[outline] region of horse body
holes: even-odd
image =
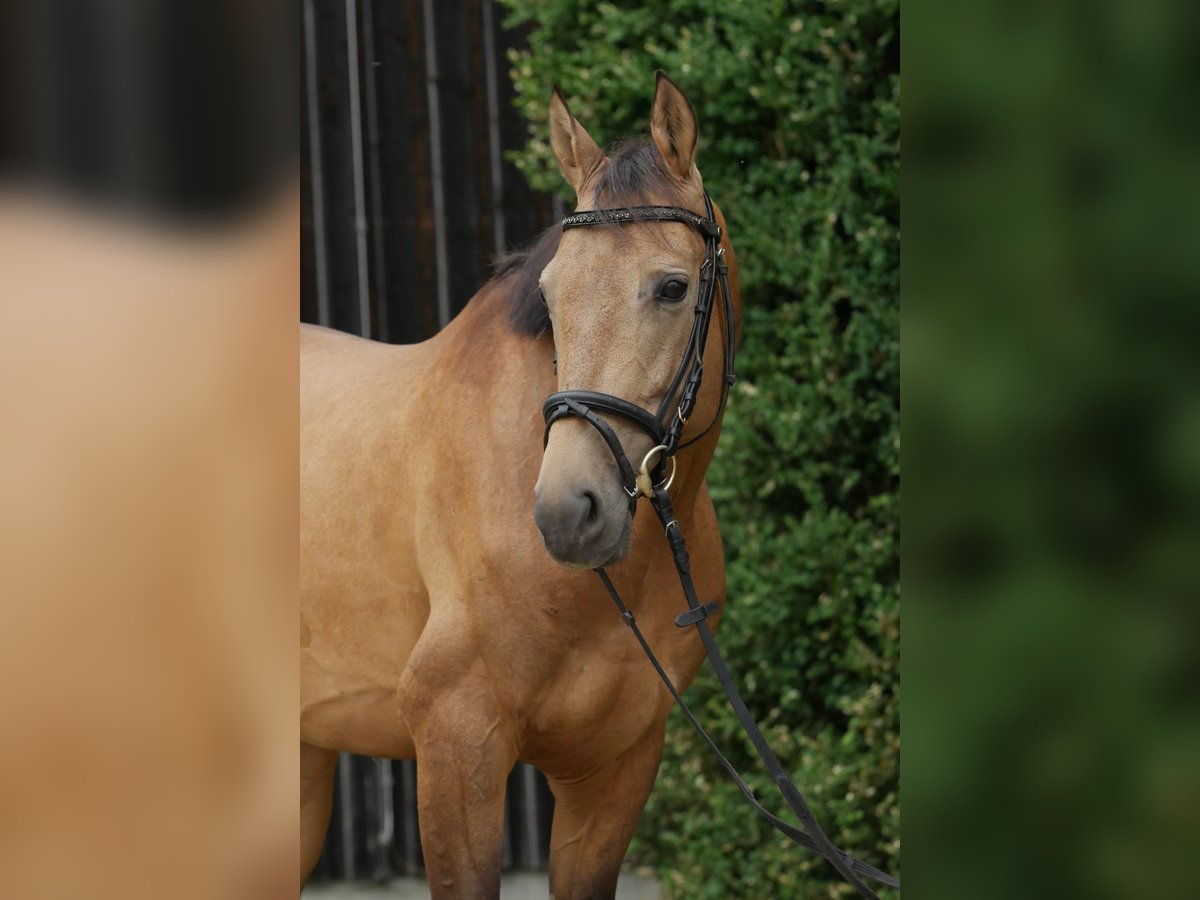
[[[506,324],[501,285],[491,284],[442,333],[421,345],[392,347],[305,325],[301,345],[302,545],[301,641],[302,653],[301,740],[314,747],[402,759],[422,756],[410,719],[468,720],[460,738],[467,746],[488,732],[503,736],[493,776],[520,758],[542,768],[555,788],[603,771],[641,742],[657,749],[671,701],[593,576],[556,565],[546,554],[531,511],[541,452],[541,400],[554,389],[551,342],[513,334]],[[612,574],[677,685],[690,684],[703,655],[699,642],[673,625],[673,616],[684,608],[667,547],[651,515],[636,517],[632,553]],[[709,598],[724,596],[724,571],[715,517],[704,483],[688,476],[687,468],[703,472],[713,441],[684,454],[676,512],[692,541],[697,583]],[[645,794],[594,811],[595,816],[626,818],[631,833]],[[314,863],[326,822],[305,822],[308,869]],[[470,761],[471,753],[452,742],[438,745],[448,769]],[[479,792],[494,802],[502,778]],[[423,826],[436,799],[421,797]]]

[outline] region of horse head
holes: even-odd
[[[565,220],[556,253],[541,273],[540,288],[548,309],[557,357],[558,392],[546,401],[546,444],[536,489],[535,519],[551,558],[566,566],[590,568],[616,563],[629,553],[638,489],[631,474],[642,468],[642,491],[674,469],[673,453],[720,416],[729,381],[720,378],[722,352],[731,376],[733,315],[724,282],[724,237],[694,161],[698,130],[693,108],[679,87],[660,72],[651,112],[651,139],[621,143],[607,156],[573,115],[556,87],[549,110],[551,144],[563,175],[577,195],[576,213]],[[724,318],[725,346],[706,346],[708,318]],[[704,360],[711,358],[711,376],[701,383]]]

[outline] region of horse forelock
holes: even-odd
[[[608,163],[600,173],[596,181],[594,191],[597,204],[605,208],[626,207],[649,204],[686,205],[686,185],[673,175],[653,142],[647,138],[635,138],[613,144],[607,151]]]

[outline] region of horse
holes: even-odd
[[[685,602],[661,527],[649,514],[637,517],[611,448],[597,428],[572,415],[543,428],[542,401],[555,391],[602,391],[653,411],[664,404],[689,341],[705,249],[703,237],[678,219],[576,229],[550,228],[530,249],[502,258],[492,278],[439,334],[420,344],[395,347],[305,325],[301,336],[301,882],[307,879],[320,853],[331,810],[333,777],[338,751],[417,761],[419,823],[429,886],[433,898],[498,897],[506,778],[518,759],[543,771],[555,798],[549,869],[550,894],[556,898],[613,897],[623,859],[657,774],[671,699],[590,570],[603,565],[676,685],[687,688],[705,656],[700,641],[672,621]],[[650,135],[601,150],[555,88],[548,105],[551,148],[581,210],[667,204],[704,215],[707,195],[695,161],[699,125],[684,91],[660,72],[651,108]],[[725,386],[712,376],[702,382],[674,463],[671,503],[692,552],[692,578],[719,622],[725,595],[724,551],[704,475],[719,437]],[[714,316],[722,339],[706,342],[703,368],[719,374],[741,318],[736,261],[720,209],[713,208],[731,286],[713,302],[731,304],[729,317]],[[632,461],[651,453],[653,438],[623,416],[603,417]]]

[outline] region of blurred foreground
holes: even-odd
[[[214,900],[295,896],[297,863],[295,715],[296,355],[298,204],[287,112],[294,104],[287,26],[266,3],[76,4],[47,0],[5,5],[0,19],[0,562],[0,897],[13,898],[121,897]]]
[[[915,2],[906,7],[903,312],[905,635],[903,788],[910,888],[923,898],[1195,897],[1190,862],[1200,850],[1200,653],[1200,213],[1200,119],[1196,116],[1198,8],[1194,4],[1124,3],[956,6]]]
[[[6,251],[0,337],[3,430],[0,434],[0,716],[0,897],[96,897],[111,881],[123,897],[275,897],[281,874],[296,872],[294,594],[296,517],[296,203],[287,195],[234,230],[197,237],[162,233],[41,200],[10,195],[0,207],[0,244]]]

